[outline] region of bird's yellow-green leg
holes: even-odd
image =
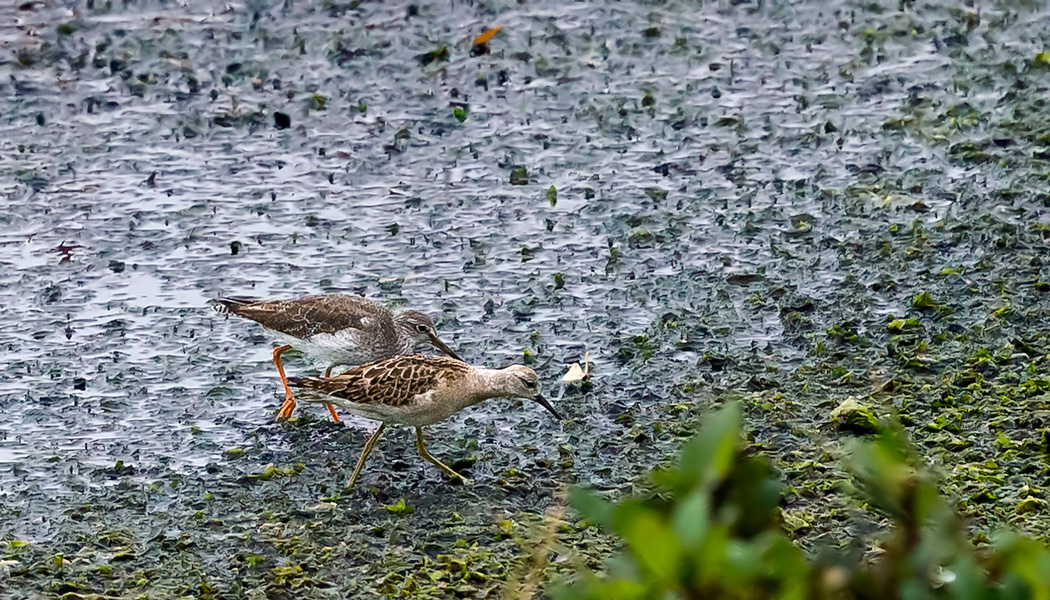
[[[373,450],[387,424],[383,422],[367,441],[365,446],[356,465],[352,475],[347,485],[347,489],[352,488],[360,475],[367,457]]]
[[[416,446],[419,453],[424,459],[434,464],[447,474],[452,477],[460,479],[465,484],[469,484],[470,480],[458,473],[428,453],[425,446],[421,427],[416,427],[417,438],[416,441]]]
[[[323,403],[329,411],[331,415],[334,422],[340,422],[341,420],[335,411],[334,406],[330,403]],[[331,366],[326,369],[324,376],[326,378],[330,377],[333,366]]]
[[[286,394],[286,398],[277,414],[276,420],[290,417],[296,405],[292,392],[288,384],[287,380],[280,357],[285,352],[293,347],[289,345],[284,345],[274,349],[273,356],[273,361],[280,375],[282,384]]]

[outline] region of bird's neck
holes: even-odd
[[[399,329],[397,338],[395,343],[396,347],[397,355],[405,355],[414,354],[417,346],[415,340],[409,335],[402,330]]]
[[[502,370],[474,367],[466,376],[465,384],[461,389],[463,393],[455,400],[460,410],[492,398],[510,397],[506,380],[506,375]]]

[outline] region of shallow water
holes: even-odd
[[[214,314],[206,301],[222,294],[275,298],[342,290],[435,315],[443,338],[470,362],[493,367],[521,361],[527,349],[548,387],[589,349],[598,386],[590,395],[569,392],[558,406],[575,424],[549,424],[539,407],[490,402],[433,429],[439,438],[482,436],[510,461],[523,440],[547,449],[571,440],[581,452],[618,427],[603,406],[657,406],[672,386],[695,375],[706,351],[781,369],[798,363],[808,350],[786,335],[775,305],[755,309],[754,296],[796,290],[823,306],[817,330],[847,317],[856,282],[878,279],[879,273],[843,260],[842,247],[886,234],[889,223],[932,225],[954,214],[973,214],[983,193],[1033,183],[1033,175],[957,162],[936,139],[886,133],[884,124],[907,115],[908,100],[921,96],[943,113],[957,73],[945,48],[908,33],[908,17],[885,11],[859,11],[882,36],[873,56],[857,51],[865,34],[856,3],[712,3],[626,4],[606,2],[418,6],[420,14],[406,19],[407,5],[377,3],[330,11],[295,3],[189,2],[134,2],[112,9],[0,8],[0,42],[28,58],[0,63],[0,262],[0,496],[29,515],[42,515],[112,481],[91,473],[124,461],[143,485],[165,472],[196,474],[230,448],[264,444],[279,457],[294,444],[272,420],[281,394],[267,339],[259,325]],[[1018,12],[1009,33],[1007,56],[1030,57],[1039,47],[1046,7]],[[867,295],[875,314],[902,314],[914,290],[898,288]],[[495,23],[503,27],[486,56],[468,57],[470,40]],[[979,208],[1010,223],[1032,195]],[[975,262],[974,247],[945,248],[940,263]],[[33,535],[34,519],[0,525],[0,536]],[[416,56],[447,44],[451,59],[423,66]],[[991,112],[998,99],[975,88],[965,101]],[[927,7],[922,23],[951,18],[951,10]],[[275,129],[273,111],[290,114],[291,129]],[[1034,208],[1024,221],[1048,223],[1047,210]],[[527,185],[511,185],[512,170],[526,167]],[[453,102],[470,105],[464,123],[453,117]],[[897,187],[874,178],[882,172],[896,173]],[[57,23],[75,23],[72,34],[57,33]],[[660,325],[669,319],[681,324],[671,333]],[[518,428],[524,413],[537,428]],[[969,134],[945,132],[955,142]]]

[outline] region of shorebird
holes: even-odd
[[[294,347],[316,362],[328,365],[325,376],[329,376],[334,367],[360,365],[414,352],[420,345],[431,344],[458,361],[459,356],[438,338],[432,319],[424,313],[410,310],[394,314],[379,304],[357,296],[330,294],[302,297],[297,299],[264,301],[233,298],[220,298],[212,301],[214,308],[220,313],[237,315],[255,321],[271,332],[282,345],[274,349],[272,359],[280,375],[286,398],[277,415],[277,419],[290,417],[296,405],[280,356]],[[325,403],[334,421],[340,420],[331,403]]]
[[[467,483],[467,479],[428,453],[424,443],[422,427],[444,420],[462,409],[492,398],[524,398],[536,401],[561,421],[561,416],[541,394],[538,376],[532,369],[517,364],[501,369],[473,367],[461,361],[443,357],[414,355],[397,357],[354,368],[334,377],[291,377],[289,383],[303,391],[301,398],[306,401],[334,404],[353,414],[382,422],[367,441],[347,486],[351,489],[359,477],[367,457],[374,448],[388,423],[414,426],[416,430],[416,447],[420,455],[449,475]]]

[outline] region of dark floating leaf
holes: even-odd
[[[764,275],[753,273],[739,273],[730,275],[726,278],[726,282],[733,285],[747,285],[764,279]]]
[[[472,56],[479,56],[489,54],[490,50],[488,43],[501,29],[500,25],[486,31],[477,37],[473,42],[470,54]]]
[[[289,115],[285,113],[281,112],[274,112],[274,120],[275,128],[280,129],[287,129],[291,127],[291,119]]]
[[[435,50],[425,53],[416,56],[416,60],[420,62],[422,66],[427,66],[438,61],[447,61],[450,55],[448,48],[446,46],[442,46]]]
[[[510,175],[510,183],[513,185],[528,185],[528,172],[525,166],[521,166],[513,169]]]
[[[651,199],[655,201],[661,201],[666,200],[668,192],[664,190],[657,188],[646,188],[645,192],[647,196]]]

